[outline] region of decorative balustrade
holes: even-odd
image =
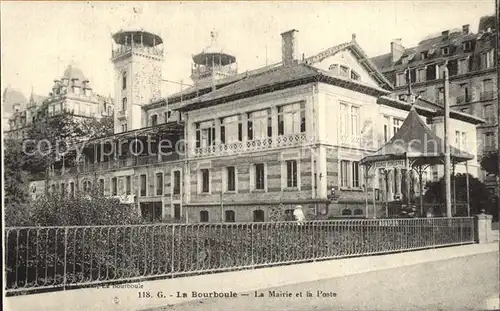
[[[121,45],[117,48],[113,50],[112,51],[112,58],[114,58],[127,53],[133,50],[133,51],[145,53],[159,56],[163,56],[163,50],[162,48],[154,47],[150,47],[138,44],[134,44],[133,46],[127,45]]]
[[[306,133],[294,133],[296,134],[282,135],[272,138],[268,137],[260,139],[256,139],[245,142],[234,142],[197,148],[194,151],[194,157],[202,157],[212,155],[229,155],[262,150],[277,148],[282,148],[299,146],[307,142],[307,137]]]
[[[361,136],[356,136],[345,134],[341,134],[340,137],[340,143],[341,145],[358,146],[361,144]]]

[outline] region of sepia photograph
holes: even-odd
[[[499,214],[500,210],[500,0],[404,0],[370,1],[0,1],[1,26],[2,206],[2,310],[11,311],[206,311],[465,310],[500,310]]]

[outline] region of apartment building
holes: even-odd
[[[497,131],[498,127],[497,112],[498,107],[497,94],[497,84],[495,52],[496,38],[495,15],[482,17],[479,22],[477,33],[472,33],[469,25],[464,25],[459,29],[446,30],[437,35],[430,35],[419,42],[417,46],[409,48],[404,47],[401,39],[394,40],[390,46],[390,53],[378,56],[371,59],[377,67],[394,85],[394,96],[401,100],[405,101],[408,91],[408,69],[413,93],[422,98],[442,106],[444,101],[443,70],[446,65],[449,71],[450,88],[449,92],[451,109],[474,115],[487,121],[477,126],[477,147],[479,160],[483,154],[497,149]],[[488,175],[482,171],[480,176],[492,191],[499,188],[494,177]]]

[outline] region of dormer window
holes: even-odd
[[[409,60],[407,56],[401,58],[402,64],[408,64]]]
[[[465,42],[462,44],[464,52],[465,51],[470,51],[472,48],[472,42],[470,41],[466,41],[468,42]]]
[[[358,81],[360,80],[360,75],[353,70],[351,70],[351,79]]]
[[[340,66],[340,71],[339,75],[343,77],[349,77],[349,68],[345,66]]]
[[[329,70],[330,72],[331,70],[334,74],[338,74],[338,67],[340,67],[336,64],[332,64],[334,65],[330,65]]]
[[[441,48],[441,54],[444,55],[449,55],[450,53],[450,48],[448,47],[445,47]]]
[[[425,52],[421,52],[421,59],[423,60],[428,59],[429,55],[428,51],[423,51]]]

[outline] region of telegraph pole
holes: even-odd
[[[451,202],[451,188],[450,184],[451,182],[450,173],[451,161],[450,157],[449,134],[449,114],[450,110],[449,97],[449,74],[447,66],[445,64],[444,69],[444,173],[445,189],[446,207],[447,217],[452,217]]]

